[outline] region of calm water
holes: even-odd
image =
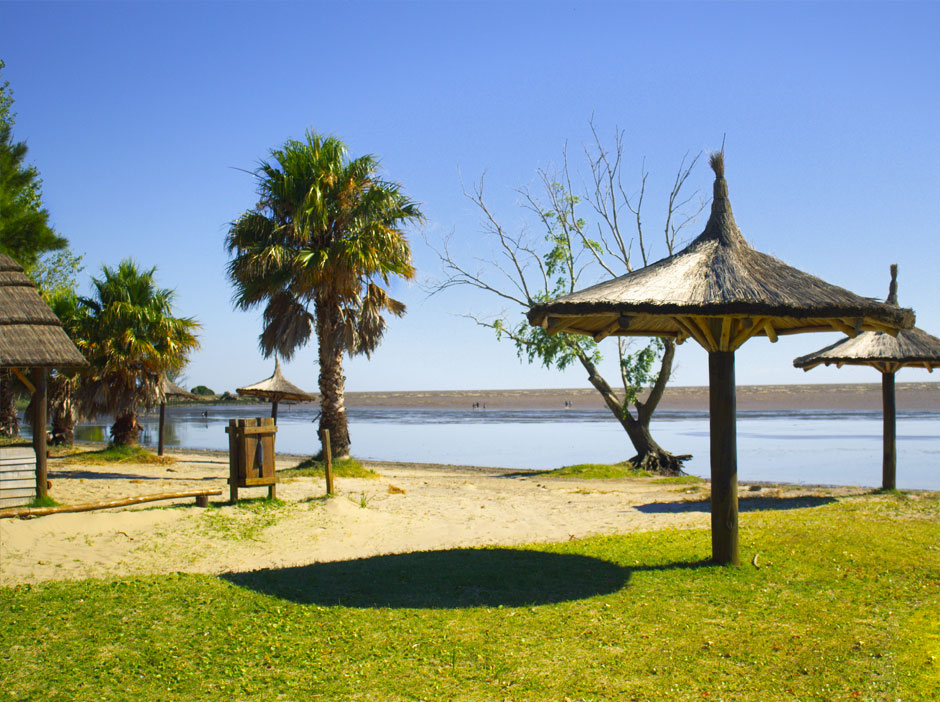
[[[469,410],[349,409],[349,421],[354,455],[362,459],[460,464],[527,469],[544,469],[589,462],[612,463],[634,455],[624,432],[605,410]],[[882,413],[865,411],[738,412],[737,433],[739,476],[740,481],[776,481],[846,485],[881,486]],[[897,424],[898,488],[940,490],[940,412],[899,412]],[[270,405],[229,407],[215,406],[176,406],[167,408],[166,446],[171,447],[228,450],[226,427],[230,418],[269,416]],[[657,411],[651,430],[658,443],[674,453],[694,455],[685,470],[705,478],[709,471],[707,412],[671,411]],[[315,425],[316,408],[279,407],[277,452],[309,455],[319,450]],[[107,437],[107,422],[79,425],[78,439],[104,441]],[[158,416],[143,416],[142,444],[157,445]]]

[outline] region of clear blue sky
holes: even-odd
[[[727,175],[737,222],[752,246],[867,297],[886,296],[889,262],[900,265],[900,301],[917,312],[918,326],[939,336],[937,207],[940,197],[939,3],[890,3],[301,3],[0,3],[1,55],[15,95],[16,137],[27,141],[56,227],[86,259],[86,276],[127,256],[157,267],[160,284],[177,289],[177,310],[202,322],[202,346],[187,370],[186,383],[226,390],[267,377],[273,365],[256,350],[261,314],[233,311],[223,241],[228,222],[255,203],[253,181],[238,168],[251,169],[273,148],[311,128],[343,138],[353,155],[379,155],[388,178],[401,182],[427,215],[426,234],[433,239],[449,234],[466,252],[483,249],[480,220],[460,187],[486,173],[493,209],[512,227],[522,221],[513,188],[533,182],[537,168],[557,165],[565,142],[575,155],[588,140],[591,115],[603,134],[626,130],[627,174],[638,173],[643,158],[651,174],[647,217],[653,227],[663,210],[662,192],[684,154],[719,148],[725,134]],[[583,370],[551,371],[519,363],[513,349],[460,315],[498,313],[498,301],[460,290],[429,298],[418,284],[400,285],[394,291],[410,308],[406,318],[392,321],[385,342],[372,359],[347,362],[347,390],[393,390],[587,386]],[[878,382],[877,372],[861,369],[795,371],[791,359],[837,340],[835,333],[750,341],[737,354],[738,383]],[[706,353],[690,342],[680,348],[676,384],[707,385]],[[311,390],[316,388],[316,348],[308,347],[284,368],[291,381]],[[438,276],[439,264],[416,230],[411,238],[419,279]],[[694,173],[691,187],[710,197],[711,174],[703,162]],[[899,380],[934,380],[925,371],[906,370]]]

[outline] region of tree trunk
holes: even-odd
[[[652,437],[649,427],[653,412],[658,403],[670,374],[675,347],[667,345],[663,358],[658,379],[646,403],[637,403],[637,418],[633,417],[605,380],[597,371],[596,367],[587,355],[576,349],[578,357],[582,365],[588,373],[588,379],[604,399],[608,407],[626,431],[637,454],[628,461],[636,468],[664,475],[683,475],[682,463],[692,457],[688,455],[674,455],[660,447]]]
[[[4,436],[14,438],[19,435],[19,424],[15,406],[16,394],[13,389],[14,377],[11,371],[4,370],[0,372],[0,436]]]
[[[319,436],[325,430],[329,430],[332,454],[334,458],[348,457],[350,443],[347,418],[344,402],[345,379],[342,366],[344,346],[341,340],[341,325],[339,306],[317,299],[315,307],[317,332],[319,347],[319,387],[321,398],[321,411],[319,427]]]
[[[141,428],[137,421],[135,412],[127,412],[117,416],[111,430],[112,443],[117,446],[132,446],[137,445]]]
[[[75,415],[70,401],[52,407],[52,426],[53,444],[59,444],[72,445],[74,441]]]

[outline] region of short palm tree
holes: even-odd
[[[76,395],[80,414],[87,417],[109,414],[115,417],[110,436],[116,445],[136,444],[140,429],[136,413],[142,408],[151,408],[161,401],[161,379],[164,373],[179,369],[185,364],[188,354],[199,346],[195,333],[200,325],[191,318],[174,318],[172,307],[174,291],[157,287],[154,268],[142,272],[131,259],[125,259],[115,270],[104,265],[101,278],[92,278],[94,297],[80,300],[86,311],[76,343],[90,364],[80,373]]]
[[[288,359],[316,333],[319,348],[320,430],[329,429],[332,449],[336,456],[348,455],[350,443],[344,401],[343,353],[369,355],[377,348],[386,327],[383,311],[402,316],[406,306],[390,297],[386,289],[392,277],[413,278],[414,271],[404,225],[421,220],[420,208],[405,195],[400,185],[378,177],[379,164],[372,155],[350,160],[342,141],[308,132],[304,141],[289,140],[255,170],[260,201],[231,224],[225,243],[232,257],[227,271],[235,289],[235,306],[246,310],[264,304],[260,349],[266,357],[276,353]]]

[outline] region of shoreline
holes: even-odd
[[[597,391],[590,387],[561,389],[419,390],[409,391],[346,391],[345,400],[347,408],[426,409],[469,409],[476,404],[486,404],[488,409],[531,410],[564,408],[567,401],[574,409],[605,409],[606,405]],[[870,383],[766,385],[737,385],[736,396],[738,410],[882,410],[882,388],[880,382]],[[896,384],[897,410],[917,410],[940,411],[940,382],[900,382]],[[666,410],[708,410],[708,386],[668,386],[658,408]],[[252,397],[251,402],[195,401],[168,403],[177,407],[206,405],[234,407],[264,403]],[[281,403],[285,405],[317,407],[319,400],[307,403]]]

